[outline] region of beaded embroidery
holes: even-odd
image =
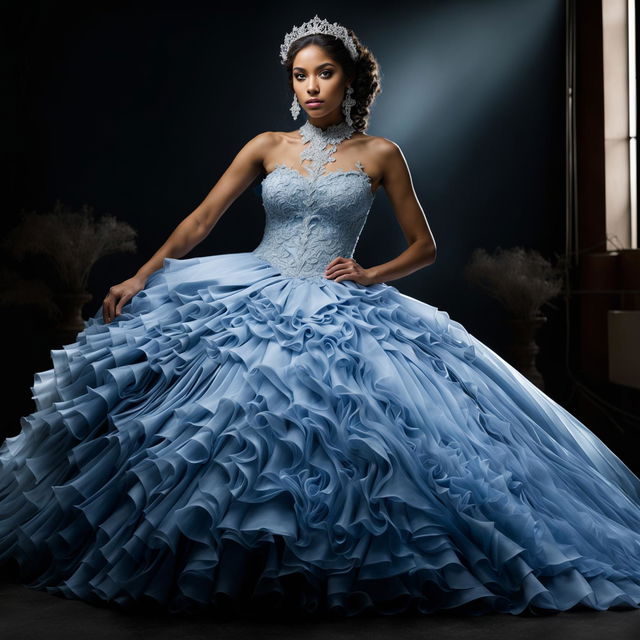
[[[371,180],[360,161],[354,163],[358,170],[339,170],[323,172],[325,165],[336,160],[332,156],[338,144],[352,135],[354,128],[344,122],[328,127],[325,131],[307,122],[300,128],[300,134],[307,144],[299,156],[312,162],[309,166],[304,165],[307,175],[280,163],[262,180],[262,200],[266,214],[266,223],[262,240],[253,253],[279,270],[282,275],[322,282],[330,282],[323,276],[326,265],[338,256],[352,257],[375,195],[371,190]]]
[[[301,136],[304,141],[305,146],[300,155],[302,160],[310,160],[311,164],[305,167],[309,173],[312,179],[317,177],[322,174],[325,165],[330,162],[335,162],[334,154],[339,143],[351,137],[355,129],[344,121],[335,125],[330,126],[324,131],[307,121],[299,130]]]

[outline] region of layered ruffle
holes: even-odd
[[[22,432],[0,446],[0,562],[16,562],[24,584],[66,597],[130,608],[148,601],[172,613],[206,608],[339,614],[421,612],[454,609],[475,614],[494,611],[518,614],[532,607],[557,611],[583,605],[597,610],[640,605],[640,480],[589,430],[440,309],[402,294],[393,285],[285,277],[251,252],[184,259],[168,259],[112,323],[103,323],[101,308],[72,343],[51,352],[53,369],[36,373],[32,389],[37,411],[21,419]]]

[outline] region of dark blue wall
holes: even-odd
[[[442,309],[497,351],[503,349],[504,313],[497,303],[464,280],[463,269],[475,247],[533,247],[549,258],[563,248],[564,158],[564,3],[560,0],[443,0],[414,3],[352,3],[324,2],[321,6],[290,2],[239,4],[237,10],[220,11],[212,2],[17,3],[4,46],[10,74],[5,84],[7,184],[3,228],[10,226],[19,209],[46,211],[58,198],[70,206],[92,205],[97,213],[111,213],[137,228],[139,253],[113,255],[98,262],[90,278],[94,300],[85,307],[85,316],[96,311],[109,286],[131,276],[166,239],[175,226],[198,205],[245,142],[264,130],[293,130],[304,120],[293,121],[289,112],[291,97],[278,57],[284,33],[316,14],[352,27],[380,60],[383,90],[376,100],[368,133],[389,138],[401,146],[409,164],[415,187],[437,242],[437,263],[391,285]],[[252,250],[261,239],[263,218],[257,182],[225,213],[212,234],[188,256]],[[383,190],[379,190],[355,257],[365,266],[387,261],[405,249],[404,239]]]

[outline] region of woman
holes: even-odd
[[[248,142],[206,198],[134,277],[111,288],[100,313],[89,319],[74,343],[52,352],[53,369],[34,374],[35,413],[22,418],[22,432],[0,447],[0,561],[17,563],[21,581],[54,594],[129,608],[149,602],[173,613],[207,607],[217,611],[356,614],[455,609],[461,613],[562,611],[578,605],[595,609],[638,608],[640,594],[640,480],[594,434],[443,311],[405,295],[386,283],[434,262],[435,245],[399,148],[393,142],[364,134],[370,105],[379,88],[376,61],[351,30],[315,17],[286,35],[280,51],[294,90],[293,117],[303,108],[308,119],[296,132],[267,132]],[[266,224],[261,244],[252,252],[180,259],[209,233],[221,215],[261,171]],[[389,263],[364,269],[351,257],[379,185],[387,190],[410,247]]]

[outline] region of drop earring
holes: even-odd
[[[345,117],[345,120],[348,125],[352,125],[352,121],[350,113],[352,107],[356,104],[356,100],[352,98],[353,91],[353,87],[349,86],[346,92],[346,96],[342,103],[342,110]]]
[[[301,109],[299,102],[298,102],[296,94],[294,92],[293,100],[290,109],[292,116],[294,120],[297,119],[300,112],[300,107]]]

